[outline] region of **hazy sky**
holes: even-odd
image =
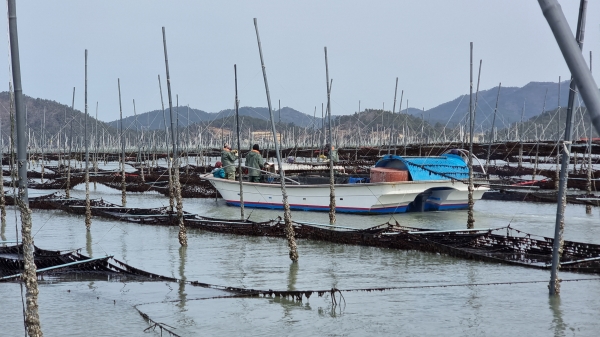
[[[267,106],[253,21],[254,16],[258,21],[273,105],[282,104],[310,114],[326,100],[326,84],[323,46],[328,47],[330,77],[332,81],[332,113],[336,115],[356,112],[361,99],[361,108],[392,108],[395,78],[399,76],[399,91],[403,89],[411,107],[430,109],[469,91],[469,42],[474,42],[476,65],[483,58],[481,89],[488,89],[502,82],[503,86],[522,86],[531,81],[557,81],[559,75],[566,79],[570,74],[536,0],[503,0],[357,1],[353,0],[253,1],[189,1],[111,0],[93,1],[71,0],[18,0],[17,10],[23,90],[27,95],[70,104],[73,86],[77,88],[75,108],[84,110],[84,49],[89,49],[88,84],[90,114],[95,114],[95,104],[99,101],[99,119],[107,121],[117,119],[119,114],[117,78],[121,78],[123,116],[133,115],[133,98],[139,113],[161,108],[157,76],[162,75],[164,97],[167,102],[161,27],[166,27],[173,98],[179,93],[179,104],[212,112],[233,108],[234,96],[233,64],[237,64],[239,96],[241,106]],[[595,53],[596,75],[600,66],[600,6],[597,1],[589,1],[584,51],[587,60],[590,49]],[[579,0],[562,1],[561,4],[572,28],[576,25]],[[4,33],[4,65],[0,70],[8,89],[8,43]]]

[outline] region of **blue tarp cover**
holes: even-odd
[[[422,157],[405,157],[394,155],[386,155],[374,165],[377,167],[386,167],[404,169],[408,170],[413,181],[436,180],[449,180],[453,179],[462,180],[468,179],[468,168],[466,163],[460,156],[451,154],[445,154],[440,156]]]

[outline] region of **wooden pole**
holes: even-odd
[[[291,220],[291,213],[285,186],[285,174],[283,169],[278,139],[273,115],[270,95],[267,78],[266,70],[263,57],[262,50],[256,18],[254,18],[254,23],[259,51],[267,99],[270,116],[271,126],[274,142],[275,151],[279,169],[282,194],[282,202],[284,211],[285,234],[287,239],[289,251],[289,257],[293,262],[297,262],[299,257],[296,243],[294,229]]]
[[[177,132],[175,124],[175,118],[172,105],[172,100],[169,69],[165,27],[162,27],[163,42],[164,50],[167,85],[169,104],[171,123],[171,128],[173,147],[172,151],[173,153],[173,169],[174,173],[173,175],[174,189],[176,202],[177,216],[179,228],[178,238],[181,246],[188,246],[187,237],[187,232],[185,226],[183,214],[183,207],[181,193],[181,187],[179,179],[179,159],[177,145]]]
[[[16,16],[16,0],[8,0],[9,33],[11,56],[12,73],[14,88],[17,134],[17,155],[19,178],[18,183],[19,191],[18,195],[15,199],[21,212],[22,236],[24,267],[22,276],[26,289],[26,307],[24,310],[26,333],[33,337],[39,337],[43,336],[40,323],[37,300],[38,296],[38,288],[36,270],[36,266],[34,262],[34,251],[33,238],[31,234],[32,223],[28,200],[27,185],[27,141],[25,135],[26,121],[22,91],[17,27]]]
[[[329,219],[330,225],[334,225],[336,221],[335,181],[333,166],[334,165],[333,160],[332,152],[333,144],[332,140],[331,123],[331,108],[330,99],[332,79],[330,83],[328,69],[327,47],[324,47],[326,74],[327,96],[327,113],[328,119],[329,137],[328,139],[329,147],[327,150],[329,155],[330,187]]]
[[[122,105],[121,102],[120,77],[118,80],[119,106],[120,110],[120,127],[119,138],[121,149],[121,182],[122,206],[125,207],[126,205],[126,188],[125,165],[125,159],[126,161],[125,152],[125,143],[123,127]]]
[[[474,201],[473,194],[474,190],[473,179],[473,168],[472,166],[473,162],[472,158],[473,148],[473,140],[474,122],[475,114],[473,106],[472,98],[473,88],[473,42],[470,43],[470,85],[469,108],[469,145],[468,168],[468,210],[467,229],[473,229],[475,220],[474,217],[474,213],[473,209],[474,205]]]
[[[239,110],[239,104],[237,82],[237,68],[235,64],[234,65],[235,89],[235,107],[236,123],[237,145],[240,156],[240,158],[238,161],[239,186],[240,188],[240,212],[241,220],[245,220],[244,211],[243,186],[243,175],[241,161],[241,154],[240,133]]]
[[[89,153],[88,130],[88,101],[87,82],[88,84],[87,67],[88,51],[86,48],[85,53],[85,80],[84,95],[85,117],[85,124],[84,128],[85,132],[84,140],[85,144],[85,189],[86,193],[85,208],[85,221],[86,227],[89,232],[92,223],[91,216],[90,194],[89,187]]]
[[[559,188],[557,196],[557,208],[553,246],[551,277],[549,287],[549,295],[558,295],[560,292],[560,280],[558,277],[558,270],[560,267],[560,258],[563,253],[564,212],[566,205],[566,193],[568,177],[568,168],[571,146],[573,128],[572,119],[573,104],[577,87],[572,75],[570,85],[565,130],[564,142],[560,143],[564,147],[562,155],[561,168],[559,180]],[[576,40],[581,50],[583,46],[584,31],[586,16],[587,0],[581,0],[577,27]]]
[[[65,192],[66,198],[70,198],[70,191],[71,185],[70,187],[71,167],[72,148],[73,142],[73,122],[74,116],[73,114],[74,110],[75,88],[74,86],[73,91],[71,110],[71,116],[70,121],[69,120],[70,125],[69,148],[68,159],[67,178]]]

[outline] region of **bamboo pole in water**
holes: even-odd
[[[558,117],[557,124],[557,128],[556,149],[557,149],[556,154],[555,177],[554,181],[555,185],[555,189],[558,193],[559,186],[560,170],[559,166],[560,160],[560,152],[559,148],[560,138],[560,126],[561,122],[560,113],[561,109],[560,102],[560,94],[561,78],[559,75],[558,88],[558,102],[557,113]]]
[[[84,96],[85,118],[85,127],[84,125],[85,135],[84,139],[85,145],[85,191],[86,195],[85,206],[85,221],[86,227],[88,231],[90,230],[92,221],[91,218],[90,192],[89,189],[89,162],[88,127],[87,128],[88,120],[88,98],[87,85],[88,81],[87,74],[87,67],[88,51],[86,48],[85,53],[85,79]]]
[[[27,141],[25,135],[25,115],[23,110],[24,104],[22,92],[17,28],[16,17],[16,0],[8,0],[9,33],[13,81],[14,87],[17,133],[17,154],[19,178],[19,191],[18,195],[15,199],[19,207],[21,215],[22,235],[24,270],[22,276],[26,289],[26,307],[24,310],[26,333],[33,337],[39,337],[43,336],[40,323],[37,299],[39,294],[38,289],[36,270],[36,266],[34,262],[34,253],[33,238],[31,234],[32,223],[28,200],[27,183],[27,168],[26,164],[27,156]]]
[[[174,114],[172,104],[172,96],[171,92],[170,79],[166,38],[165,27],[162,27],[163,42],[164,50],[167,86],[171,124],[171,128],[173,147],[172,151],[173,153],[174,189],[176,202],[177,215],[179,227],[178,239],[181,246],[187,246],[187,235],[183,215],[183,207],[181,193],[181,187],[179,179],[179,158],[177,148],[177,130],[176,130]]]
[[[523,126],[523,122],[525,110],[525,101],[524,99],[523,105],[520,123],[518,130],[520,129],[519,133],[518,138],[520,145],[519,144],[518,161],[518,168],[522,167],[523,147],[523,132],[524,134]]]
[[[0,182],[0,216],[1,228],[0,233],[2,234],[1,237],[2,241],[7,239],[4,237],[4,233],[6,226],[6,202],[4,188],[4,184]],[[0,148],[0,163],[4,157],[4,149],[2,145]],[[0,119],[0,141],[3,145],[2,131],[2,127],[1,118]]]
[[[72,149],[73,141],[73,122],[74,116],[73,118],[74,106],[75,92],[75,88],[74,86],[73,91],[71,110],[71,117],[69,122],[70,124],[69,148],[68,158],[67,177],[65,192],[66,198],[70,198],[70,190],[71,164]]]
[[[539,140],[536,135],[536,153],[534,167],[533,169],[532,180],[535,180],[537,172],[539,159]],[[542,109],[542,113],[546,112],[545,111],[546,101],[548,89],[546,89],[545,94],[543,107]]]
[[[235,105],[236,125],[237,143],[238,151],[240,151],[240,158],[238,161],[239,186],[240,188],[240,212],[241,220],[244,220],[245,216],[244,215],[244,210],[243,187],[243,174],[241,164],[241,157],[240,134],[239,109],[239,104],[237,82],[237,68],[235,64],[234,65],[235,89]]]
[[[592,185],[591,179],[592,175],[592,143],[593,131],[593,127],[590,122],[590,130],[588,142],[588,155],[587,176],[586,189],[588,196],[592,193],[591,189]],[[592,206],[588,204],[586,207],[586,214],[592,214]],[[590,51],[590,72],[592,72],[592,51]]]
[[[330,225],[334,225],[336,221],[336,217],[335,184],[335,180],[333,166],[333,158],[332,156],[333,148],[331,126],[331,111],[330,98],[332,81],[329,80],[328,66],[327,47],[324,47],[325,63],[326,68],[327,102],[328,132],[329,130],[328,138],[329,148],[327,149],[329,158],[329,163],[330,179],[329,183],[330,187],[329,218]]]
[[[94,167],[94,171],[96,177],[98,173],[98,152],[99,148],[98,131],[98,103],[97,101],[96,107],[95,128],[95,146]],[[94,181],[94,190],[96,190],[96,181]]]
[[[299,257],[296,243],[294,229],[291,220],[291,213],[285,186],[285,174],[283,168],[279,146],[272,109],[271,101],[268,84],[266,70],[263,57],[256,17],[254,19],[254,23],[259,51],[265,87],[270,118],[275,150],[279,169],[282,194],[282,200],[284,211],[285,232],[288,244],[290,258],[293,262],[297,262]]]
[[[172,167],[172,163],[170,159],[169,152],[169,141],[168,136],[169,138],[169,133],[166,121],[166,116],[162,92],[162,88],[160,79],[160,75],[158,75],[159,87],[160,94],[161,100],[161,105],[163,114],[163,118],[165,127],[165,140],[166,152],[167,156],[166,160],[169,182],[168,189],[169,187],[169,202],[170,212],[173,212],[175,207],[175,199],[173,191],[173,176],[171,168]]]
[[[44,181],[44,165],[44,157],[45,129],[45,127],[46,107],[44,105],[43,112],[43,117],[41,130],[42,130],[40,137],[41,139],[41,182],[43,185]]]
[[[559,182],[559,188],[557,196],[557,209],[553,247],[551,277],[549,287],[549,291],[550,295],[558,295],[560,292],[560,280],[558,277],[558,270],[560,267],[560,258],[563,252],[564,211],[566,204],[566,193],[568,177],[568,168],[573,128],[572,119],[572,113],[575,96],[577,89],[573,76],[571,78],[568,103],[565,130],[564,143],[562,141],[563,149]],[[583,44],[586,15],[587,0],[581,0],[576,35],[576,40],[581,51]]]
[[[144,162],[142,159],[142,154],[141,145],[143,140],[141,135],[136,135],[139,136],[137,144],[138,146],[138,151],[137,160],[140,165],[141,177],[142,182],[145,182],[144,169]],[[139,132],[138,125],[137,113],[136,112],[135,99],[133,99],[133,104],[135,120],[136,134],[140,133]]]
[[[122,206],[125,207],[126,205],[126,188],[125,165],[125,143],[123,127],[122,105],[121,100],[120,79],[118,79],[119,104],[120,112],[120,130],[119,135],[120,133],[121,157],[121,182]]]
[[[488,146],[486,164],[486,173],[488,168],[490,159],[491,150],[491,146],[492,142],[495,142],[496,140],[494,136],[494,131],[496,116],[498,108],[499,99],[500,95],[501,83],[500,81],[498,88],[496,103],[494,111],[493,117],[490,134],[490,138]]]
[[[391,150],[392,142],[394,131],[394,125],[393,125],[395,110],[397,93],[398,81],[398,77],[396,77],[395,89],[393,105],[392,116],[392,121],[390,127],[390,136],[388,150],[388,155],[392,154],[391,153]],[[396,152],[396,149],[394,149],[394,152]]]
[[[473,181],[473,168],[472,166],[473,162],[472,158],[473,148],[474,115],[473,103],[472,99],[473,87],[473,41],[470,44],[470,85],[469,108],[469,139],[470,137],[469,145],[468,168],[468,211],[467,228],[470,229],[474,228],[474,216],[473,211],[474,203],[473,194],[474,190]]]

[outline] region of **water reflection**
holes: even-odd
[[[179,265],[179,276],[180,280],[179,284],[178,293],[179,301],[177,305],[180,309],[181,312],[185,311],[185,307],[187,295],[185,291],[185,283],[186,279],[185,274],[185,268],[187,248],[186,246],[181,246],[179,249],[180,264]]]
[[[5,233],[6,229],[6,221],[2,221],[2,222],[0,226],[0,239],[3,241],[7,241]]]
[[[553,316],[552,323],[552,327],[554,331],[554,336],[565,336],[565,333],[567,326],[563,320],[563,315],[562,311],[560,307],[561,303],[561,298],[558,296],[549,296],[549,306]]]
[[[91,230],[87,230],[86,233],[86,250],[87,254],[89,257],[93,257],[92,246],[92,239]]]
[[[481,335],[485,334],[483,330],[479,331],[482,321],[480,307],[481,309],[480,294],[480,287],[476,286],[469,286],[469,295],[466,302],[466,306],[472,308],[472,314],[468,318],[464,319],[466,321],[464,325],[466,327],[468,334],[473,334],[474,331],[476,334]],[[477,268],[471,264],[467,264],[467,275],[468,283],[473,284],[477,283],[479,278],[478,277]]]
[[[91,230],[86,230],[86,252],[89,257],[93,257],[92,244],[92,237]],[[89,282],[88,287],[91,290],[95,290],[96,288],[94,281],[93,280]]]
[[[304,303],[305,298],[301,301],[297,300],[292,297],[284,297],[276,296],[270,300],[270,303],[276,303],[281,305],[283,309],[283,316],[287,318],[291,318],[293,310],[298,308],[307,310],[311,310],[310,303],[308,302]],[[288,273],[288,291],[296,291],[296,286],[297,276],[299,269],[299,262],[291,262]]]
[[[290,265],[289,269],[288,278],[288,291],[294,291],[296,290],[295,286],[297,278],[297,274],[299,269],[299,263],[297,262],[292,262]]]
[[[127,244],[126,235],[122,235],[120,236],[121,242],[121,255],[125,263],[128,263],[127,252]]]

